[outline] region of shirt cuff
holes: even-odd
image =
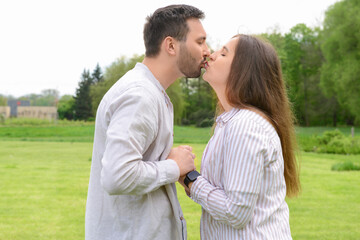
[[[166,159],[168,160],[163,160],[158,162],[159,166],[159,170],[160,178],[161,185],[169,184],[170,183],[174,183],[179,180],[180,175],[180,171],[178,166],[176,162],[175,161],[171,159]]]
[[[199,176],[192,184],[190,191],[190,196],[192,200],[199,203],[199,202],[202,198],[202,197],[205,193],[205,196],[212,190],[208,188],[207,184],[207,180],[205,179],[201,176]]]

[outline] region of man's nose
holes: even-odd
[[[205,42],[205,47],[203,53],[204,57],[209,57],[210,55],[210,49],[209,49],[207,44]]]

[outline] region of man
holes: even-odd
[[[188,172],[195,169],[192,150],[190,146],[183,146],[171,149],[173,142],[173,109],[170,100],[165,91],[176,79],[183,76],[192,77],[199,77],[206,58],[210,53],[205,41],[206,34],[200,21],[204,16],[203,12],[193,7],[185,5],[172,5],[155,11],[153,15],[148,17],[144,29],[144,39],[146,51],[144,60],[123,76],[104,96],[97,111],[92,162],[86,210],[85,229],[85,236],[87,240],[97,239],[101,240],[112,239],[162,239],[167,240],[186,239],[186,224],[176,194],[175,182]]]

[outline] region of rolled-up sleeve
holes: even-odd
[[[176,182],[179,177],[179,170],[175,161],[171,160],[165,160],[161,161],[148,159],[147,161],[143,161],[143,155],[156,138],[158,130],[158,123],[159,117],[157,104],[148,91],[142,87],[133,87],[120,95],[113,103],[109,104],[107,115],[109,119],[109,123],[106,135],[105,151],[102,159],[101,182],[103,187],[110,195],[123,194],[144,194],[153,191],[166,184]]]
[[[214,219],[229,225],[237,229],[243,228],[251,219],[254,213],[254,209],[260,190],[264,168],[264,158],[266,142],[262,127],[254,122],[248,121],[232,121],[228,130],[224,141],[219,146],[215,146],[214,151],[223,151],[221,159],[215,159],[215,161],[223,161],[221,172],[221,185],[215,186],[210,183],[206,178],[200,177],[193,183],[190,194],[191,198],[202,206]],[[208,175],[216,173],[209,172]]]

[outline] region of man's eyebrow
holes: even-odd
[[[206,39],[206,37],[204,36],[200,37],[196,40],[201,41],[205,41]]]

